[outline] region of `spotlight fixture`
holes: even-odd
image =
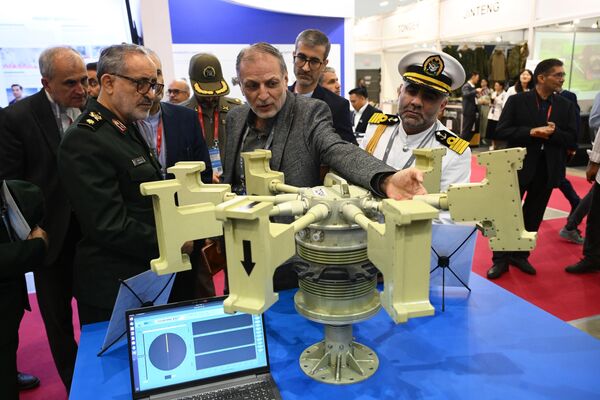
[[[502,36],[497,36],[495,39],[498,43],[502,41]]]
[[[597,20],[596,22],[594,22],[591,26],[592,29],[598,29],[599,25]]]
[[[387,7],[385,6],[389,5],[389,1],[385,0],[387,1],[381,1],[379,4],[380,7]]]

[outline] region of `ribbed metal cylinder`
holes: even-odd
[[[331,251],[335,249],[317,249],[306,246],[303,242],[297,240],[297,252],[300,257],[310,262],[329,265],[342,265],[360,263],[367,261],[367,251],[366,247],[352,250],[336,251]]]
[[[376,280],[374,279],[369,281],[364,280],[353,282],[348,282],[330,281],[322,280],[315,282],[309,280],[299,279],[299,287],[308,294],[334,300],[348,300],[360,298],[368,294],[371,294],[376,287]]]

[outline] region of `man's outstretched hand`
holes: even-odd
[[[387,196],[389,198],[397,200],[407,200],[411,199],[416,195],[422,195],[427,194],[427,192],[423,185],[423,172],[415,168],[409,168],[407,169],[401,170],[387,177],[382,184],[382,190]]]

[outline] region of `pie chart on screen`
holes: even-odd
[[[150,362],[151,362],[153,366],[161,370],[166,371],[176,368],[184,361],[187,351],[185,342],[179,335],[172,333],[165,333],[156,337],[152,342],[148,350]]]

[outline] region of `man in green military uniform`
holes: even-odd
[[[159,256],[151,198],[141,195],[139,187],[142,182],[162,180],[160,165],[133,122],[147,118],[155,95],[163,89],[157,81],[157,68],[144,48],[134,45],[124,44],[111,46],[102,51],[97,71],[101,89],[98,99],[90,101],[86,110],[67,131],[58,151],[58,164],[61,180],[81,226],[83,238],[78,244],[75,259],[74,287],[81,325],[109,319],[118,293],[119,282],[149,269],[150,260]]]
[[[225,97],[230,91],[228,84],[224,79],[220,62],[214,55],[205,53],[198,53],[191,58],[189,66],[189,75],[194,96],[180,105],[196,110],[206,142],[209,148],[213,169],[214,180],[218,183],[218,177],[222,172],[221,162],[225,146],[226,118],[227,114],[232,108],[242,104],[240,99]]]

